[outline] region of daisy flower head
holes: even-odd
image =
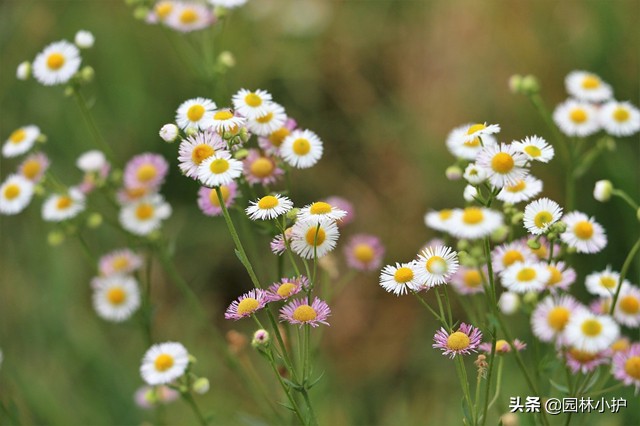
[[[204,5],[194,2],[175,2],[173,8],[173,9],[164,21],[167,26],[177,31],[184,33],[203,29],[215,22],[215,17],[211,11]]]
[[[228,132],[236,132],[245,125],[246,119],[242,116],[228,108],[222,108],[213,112],[212,127],[215,131],[221,134]]]
[[[100,273],[103,277],[107,277],[115,275],[126,275],[131,274],[141,268],[143,263],[142,257],[128,248],[115,250],[102,256],[98,263],[98,268]]]
[[[473,142],[477,138],[483,138],[487,135],[497,134],[501,130],[499,125],[493,124],[489,125],[485,122],[486,123],[478,123],[469,125],[466,131],[465,142]]]
[[[464,209],[455,209],[451,221],[451,225],[445,230],[449,233],[458,238],[475,239],[482,238],[491,234],[503,224],[503,218],[502,214],[487,208],[479,207],[468,207]]]
[[[524,216],[524,226],[529,233],[536,235],[542,235],[548,230],[550,226],[558,221],[562,216],[562,209],[556,202],[546,198],[541,198],[530,203],[525,207]]]
[[[291,324],[308,325],[315,328],[321,324],[328,325],[327,318],[331,315],[331,311],[327,303],[316,297],[309,306],[307,299],[297,299],[292,301],[280,309],[280,317],[281,321],[285,321]]]
[[[635,386],[635,392],[637,395],[640,390],[640,343],[635,343],[625,352],[618,352],[613,356],[612,363],[612,373],[614,377],[628,386],[632,385]]]
[[[217,107],[213,101],[207,98],[197,97],[183,102],[178,108],[176,112],[176,123],[182,130],[191,129],[206,130],[213,124],[212,115]]]
[[[270,249],[273,254],[277,255],[281,255],[285,252],[287,248],[287,244],[290,244],[291,240],[292,231],[294,230],[290,227],[285,229],[284,236],[282,233],[278,234],[271,240],[270,245]]]
[[[576,274],[575,270],[564,263],[564,262],[548,263],[547,268],[551,274],[549,279],[546,283],[546,287],[553,295],[561,290],[568,291],[570,285],[574,283],[576,278]]]
[[[485,272],[481,271],[476,268],[471,268],[463,266],[460,266],[458,270],[451,276],[451,283],[454,288],[459,294],[466,295],[480,293],[484,291],[483,284]]]
[[[618,300],[617,300],[613,315],[615,320],[622,325],[632,328],[638,328],[640,325],[640,289],[636,286],[630,285],[626,285],[621,288]]]
[[[42,84],[48,86],[67,83],[78,70],[81,64],[81,60],[79,50],[76,46],[64,40],[49,44],[42,52],[40,52],[36,57],[33,63],[33,74],[36,80]]]
[[[309,130],[294,130],[291,134],[284,139],[280,148],[280,154],[284,161],[293,167],[302,169],[311,167],[319,161],[323,153],[323,144],[319,137],[313,132]]]
[[[366,234],[356,234],[351,236],[344,249],[348,266],[359,271],[371,271],[379,269],[385,252],[385,249],[380,240],[377,236]]]
[[[160,22],[165,22],[169,17],[176,9],[176,1],[168,0],[161,0],[156,2],[146,18],[146,22],[154,24]]]
[[[116,198],[121,206],[140,200],[145,197],[155,194],[158,189],[149,187],[150,188],[141,187],[133,188],[121,187],[116,194]]]
[[[537,136],[530,136],[532,137],[527,137],[523,140],[514,142],[514,145],[518,151],[523,153],[531,160],[547,163],[554,157],[555,149],[542,138]]]
[[[515,185],[526,177],[529,169],[525,168],[527,161],[527,156],[521,152],[512,144],[506,144],[502,143],[498,145],[489,146],[482,149],[478,156],[477,162],[478,166],[484,168],[487,172],[489,182],[496,188],[501,188],[508,186]]]
[[[96,283],[93,294],[93,306],[99,316],[107,321],[120,322],[127,320],[140,306],[141,301],[139,288],[136,280],[132,276],[113,275],[115,276],[106,277],[95,280]]]
[[[599,115],[600,123],[607,133],[620,137],[629,136],[637,133],[640,129],[640,110],[629,102],[610,101],[599,108]]]
[[[142,360],[140,371],[142,377],[146,383],[153,386],[169,383],[182,376],[185,372],[189,363],[189,355],[186,349],[182,344],[175,342],[166,342],[153,345],[145,354]]]
[[[465,180],[471,184],[476,185],[480,184],[486,180],[488,173],[484,168],[480,167],[475,163],[470,163],[465,169],[463,176]]]
[[[614,355],[615,354],[619,352],[625,352],[629,351],[631,347],[631,343],[628,337],[623,336],[617,340],[612,344],[610,348]]]
[[[599,351],[593,352],[580,350],[575,348],[569,348],[566,352],[566,357],[567,365],[573,374],[577,374],[579,372],[586,374],[593,371],[600,365],[604,365],[610,362],[607,351]]]
[[[398,296],[406,294],[410,291],[419,291],[424,288],[417,277],[420,272],[414,262],[408,263],[397,263],[395,265],[388,265],[383,268],[380,275],[380,284],[387,292],[391,292]]]
[[[268,107],[272,100],[272,95],[266,91],[259,89],[252,91],[243,88],[233,95],[232,102],[235,110],[243,116],[250,120],[251,120],[264,116],[268,113]]]
[[[153,194],[130,203],[125,204],[121,209],[119,215],[119,220],[122,227],[134,235],[145,236],[160,228],[162,221],[170,217],[172,211],[171,207],[160,194]]]
[[[265,295],[268,303],[269,302],[285,300],[298,293],[303,289],[307,288],[309,284],[307,277],[303,276],[288,278],[282,278],[280,281],[273,284],[267,289]]]
[[[225,319],[232,319],[237,321],[242,318],[250,316],[265,306],[268,301],[265,291],[260,289],[253,289],[241,296],[230,304],[225,313]]]
[[[550,342],[554,341],[559,345],[565,344],[564,332],[567,325],[574,314],[580,309],[586,309],[575,299],[569,295],[563,295],[558,297],[547,296],[537,304],[531,316],[531,325],[533,333],[538,339],[544,342]]]
[[[457,253],[449,247],[443,246],[438,246],[434,247],[430,247],[421,252],[415,262],[416,278],[421,284],[429,288],[442,284],[445,284],[456,271],[459,263]]]
[[[284,107],[274,102],[271,102],[265,106],[265,114],[253,118],[249,118],[247,125],[249,131],[261,137],[267,137],[283,127],[287,119],[287,116]]]
[[[482,144],[479,137],[475,137],[470,140],[467,137],[467,132],[472,125],[471,124],[467,124],[455,128],[448,134],[446,141],[446,145],[452,155],[458,158],[474,161],[481,150],[484,146],[489,146],[497,144],[497,140],[490,134],[486,134],[482,136]]]
[[[42,214],[43,220],[53,222],[59,222],[70,219],[76,216],[85,209],[85,197],[83,193],[76,189],[71,189],[65,194],[55,194],[48,197],[45,201],[42,207]]]
[[[567,230],[560,235],[561,238],[568,246],[576,248],[578,253],[595,253],[601,251],[607,244],[607,238],[603,227],[592,218],[581,212],[570,212],[564,216],[563,221],[567,226]]]
[[[527,201],[538,195],[543,190],[543,182],[540,180],[530,175],[528,175],[521,179],[517,180],[515,184],[504,186],[495,198],[506,203],[515,204],[523,201]]]
[[[336,196],[331,196],[324,200],[323,201],[338,209],[345,211],[346,213],[337,224],[339,227],[343,227],[348,224],[352,222],[355,218],[355,209],[352,203],[346,199],[342,197]]]
[[[501,274],[501,279],[502,285],[510,291],[518,293],[539,292],[545,289],[546,284],[552,273],[547,269],[545,265],[535,262],[517,262],[504,270]]]
[[[565,335],[567,344],[580,351],[593,353],[603,351],[609,347],[619,336],[619,327],[613,319],[607,315],[597,315],[585,310],[576,311],[567,324],[565,330]]]
[[[279,155],[280,147],[285,139],[290,135],[292,131],[296,129],[297,125],[296,121],[290,118],[287,118],[283,126],[273,131],[266,137],[258,137],[258,143],[261,149],[270,155]]]
[[[243,161],[243,169],[244,175],[248,183],[253,184],[269,185],[275,183],[284,175],[284,171],[278,166],[274,158],[267,156],[261,154],[259,150],[255,149],[250,149],[248,155]]]
[[[242,174],[242,162],[234,159],[228,151],[218,151],[217,153],[204,160],[197,169],[198,178],[203,185],[209,187],[214,187],[224,185],[228,185]]]
[[[206,187],[201,187],[198,192],[198,198],[197,202],[200,209],[206,216],[218,216],[222,214],[221,200],[219,198],[215,189]],[[239,194],[237,188],[238,186],[236,182],[232,181],[227,185],[223,185],[219,186],[222,197],[222,200],[227,208],[228,208],[232,205]]]
[[[34,192],[34,183],[30,180],[21,175],[14,174],[7,177],[0,187],[0,214],[9,215],[14,215],[20,213],[28,206],[32,199]]]
[[[509,243],[505,243],[494,248],[491,255],[493,271],[497,273],[503,271],[517,262],[533,262],[537,259],[531,252],[525,242],[517,240]]]
[[[433,211],[426,213],[424,219],[426,226],[438,231],[442,231],[447,232],[450,228],[450,224],[454,222],[450,219],[452,219],[454,215],[454,210],[450,209],[445,209],[438,211]]]
[[[574,136],[585,137],[595,133],[600,129],[600,122],[598,117],[598,113],[595,107],[589,103],[569,99],[557,106],[553,113],[553,117],[554,121],[563,133],[569,136]]]
[[[256,201],[252,201],[249,207],[246,208],[245,211],[251,220],[270,220],[287,213],[289,211],[293,208],[293,202],[288,197],[278,194],[273,195],[267,195],[261,198]]]
[[[157,188],[162,185],[169,169],[169,164],[160,154],[150,153],[145,153],[134,156],[125,166],[123,179],[125,187],[130,188]]]
[[[37,184],[41,180],[48,169],[50,162],[45,153],[38,152],[30,155],[19,165],[18,170],[20,175]]]
[[[4,157],[9,158],[18,156],[24,154],[32,148],[38,138],[41,134],[40,129],[34,125],[28,125],[14,130],[2,146],[2,153]]]
[[[584,71],[571,71],[565,79],[565,87],[570,96],[582,101],[593,102],[602,102],[610,99],[613,93],[611,86],[600,79],[600,77],[592,73]]]
[[[617,271],[612,271],[609,264],[604,271],[596,272],[589,274],[585,279],[585,285],[588,292],[592,294],[607,297],[612,297],[612,295],[616,293],[620,283],[620,275]],[[629,283],[625,280],[624,286],[629,285]]]
[[[347,212],[324,201],[318,201],[301,208],[298,214],[298,220],[319,223],[340,221],[343,217],[347,216]]]
[[[197,179],[197,175],[198,167],[208,158],[212,156],[217,152],[226,149],[226,145],[220,135],[208,129],[196,133],[186,138],[180,143],[178,160],[180,169],[185,176],[195,179]]]
[[[510,344],[506,340],[502,339],[498,339],[495,344],[496,354],[500,355],[511,352],[512,348]],[[493,352],[493,347],[491,342],[485,342],[480,344],[478,348],[482,351],[489,354]],[[521,351],[525,349],[527,344],[518,339],[514,339],[512,343],[516,351]]]
[[[297,254],[305,259],[313,259],[316,255],[319,259],[335,248],[336,242],[339,236],[339,230],[334,222],[320,223],[297,220],[293,227],[291,238],[291,249]]]
[[[467,355],[473,352],[477,352],[477,349],[482,339],[482,334],[479,329],[470,325],[461,322],[459,329],[453,333],[449,333],[442,327],[434,336],[434,343],[431,347],[443,350],[443,355],[448,356],[452,359],[457,355]]]

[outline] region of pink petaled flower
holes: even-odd
[[[219,134],[209,129],[190,135],[180,143],[178,160],[179,162],[179,167],[184,175],[195,180],[198,180],[198,168],[202,162],[214,154],[218,151],[226,149],[226,144]]]
[[[266,290],[266,297],[268,302],[284,300],[298,293],[309,285],[308,278],[304,276],[300,276],[296,278],[282,278],[280,281],[273,284]]]
[[[347,264],[354,269],[362,271],[372,271],[380,268],[385,251],[384,247],[378,237],[366,234],[358,234],[352,236],[344,248],[345,252]]]
[[[46,172],[50,164],[48,157],[43,152],[38,152],[29,155],[20,165],[18,168],[19,174],[34,183],[38,183],[42,178]]]
[[[461,266],[450,278],[452,286],[459,294],[466,295],[480,293],[484,292],[483,281],[487,280],[487,273],[486,266],[483,267],[481,271],[476,268],[472,268]]]
[[[353,204],[344,198],[337,196],[333,196],[323,200],[332,206],[344,211],[348,213],[336,224],[340,227],[343,227],[352,222],[355,218],[355,210]]]
[[[122,205],[137,201],[147,196],[150,196],[157,193],[157,188],[135,187],[130,188],[124,187],[118,190],[116,194],[117,201]],[[93,187],[89,190],[93,190]]]
[[[592,312],[599,315],[604,315],[609,313],[611,304],[611,298],[601,297],[594,300],[589,304],[588,309]]]
[[[217,193],[214,189],[202,186],[198,192],[198,206],[203,213],[208,216],[218,216],[222,214],[222,210],[219,198],[218,198]],[[234,180],[227,185],[221,185],[220,190],[226,207],[228,208],[232,205],[239,194],[237,190],[238,185]]]
[[[243,173],[248,183],[253,184],[257,184],[268,185],[277,182],[284,173],[282,169],[278,167],[274,159],[270,157],[262,155],[257,149],[250,149],[248,155],[243,161]]]
[[[291,131],[297,128],[297,124],[295,120],[288,117],[283,127],[273,132],[267,137],[259,137],[258,140],[259,147],[269,155],[279,155],[280,147],[285,138],[291,133]]]
[[[449,333],[443,328],[439,329],[434,336],[434,343],[431,347],[443,350],[443,355],[448,356],[452,359],[457,355],[467,355],[473,352],[477,352],[477,349],[482,339],[482,334],[479,329],[465,323],[461,323],[457,332]]]
[[[546,287],[553,295],[558,294],[561,290],[568,291],[570,285],[574,283],[576,278],[576,274],[575,270],[567,265],[563,262],[558,262],[547,265],[547,269],[551,272],[551,278],[546,282]]]
[[[511,352],[512,349],[510,344],[506,340],[500,339],[496,341],[496,354],[503,354]],[[485,342],[479,345],[479,349],[485,352],[490,354],[492,351],[492,346],[491,342]],[[518,352],[525,349],[527,345],[523,342],[518,339],[514,339],[513,345]]]
[[[609,363],[609,355],[610,351],[604,351],[593,353],[577,350],[579,349],[571,348],[565,352],[567,365],[574,375],[580,371],[581,373],[586,374],[594,370],[597,366]]]
[[[169,167],[168,163],[161,155],[153,153],[143,153],[132,158],[125,167],[124,174],[124,184],[126,188],[158,188],[163,182]]]
[[[300,299],[294,300],[280,309],[280,315],[281,321],[286,321],[292,324],[299,324],[301,325],[308,324],[315,328],[320,324],[329,325],[326,320],[331,313],[329,306],[323,301],[316,297],[311,305],[309,305],[307,299]]]
[[[267,302],[265,290],[255,289],[246,293],[231,303],[225,314],[225,319],[229,319],[238,320],[251,315],[265,306]]]
[[[277,255],[281,255],[285,252],[286,248],[286,243],[284,238],[282,234],[279,234],[274,237],[270,243],[270,248],[273,253]],[[292,234],[293,228],[289,227],[285,231],[284,233],[288,242],[290,243]]]
[[[125,275],[130,274],[139,269],[143,263],[142,257],[127,248],[123,249],[115,250],[101,257],[99,261],[99,271],[102,276],[107,277],[113,275]]]
[[[621,381],[626,385],[635,385],[635,394],[637,395],[640,390],[640,343],[634,343],[628,351],[615,353],[612,360],[612,373],[615,378]]]

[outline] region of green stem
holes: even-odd
[[[498,366],[496,388],[493,399],[488,403],[489,409],[496,402],[499,396],[501,390],[501,386],[503,367],[503,357],[499,357]]]
[[[264,352],[267,354],[267,358],[271,367],[287,397],[291,405],[291,407],[298,418],[301,424],[306,424],[303,417],[300,409],[295,399],[291,393],[291,390],[287,384],[283,381],[282,377],[279,372],[272,353],[270,349]]]
[[[639,208],[638,204],[627,194],[622,190],[617,189],[613,189],[612,191],[612,195],[616,196],[622,199],[632,208],[633,208],[634,212],[637,212]]]
[[[203,426],[207,426],[208,423],[202,414],[193,397],[189,392],[185,392],[181,393],[182,398],[187,402],[198,419],[199,423]]]
[[[491,385],[491,381],[496,354],[496,344],[497,340],[495,326],[491,329],[492,333],[492,350],[489,356],[489,369],[486,380],[485,387],[485,401],[483,410],[482,423],[483,426],[486,424],[487,417],[489,408],[491,404],[489,401]],[[499,387],[500,383],[498,378],[497,388]]]
[[[628,254],[625,260],[620,274],[617,288],[611,306],[609,314],[612,315],[614,314],[615,307],[624,281],[631,265],[635,256],[640,248],[640,238],[639,238]]]
[[[617,384],[609,387],[596,392],[586,394],[585,396],[594,397],[611,391],[616,390],[626,385],[623,383],[619,383]]]
[[[444,326],[448,328],[448,327],[444,318],[440,315],[414,290],[411,290],[412,294],[416,297],[423,306],[432,313],[437,320],[441,322]]]
[[[302,394],[309,411],[310,423],[313,426],[317,426],[318,424],[315,413],[312,406],[308,393],[306,389],[303,389]]]
[[[74,95],[86,123],[94,140],[98,146],[105,154],[111,162],[114,162],[115,156],[113,151],[103,138],[94,120],[80,87],[76,86],[74,89]]]
[[[449,324],[453,325],[452,315],[452,311],[450,302],[447,289],[447,285],[445,285],[441,287],[443,287],[446,305],[447,309]]]
[[[456,367],[460,382],[462,386],[464,397],[467,403],[468,409],[471,414],[471,419],[474,426],[477,424],[474,411],[473,410],[473,405],[471,401],[469,385],[465,367],[461,356],[456,356]]]

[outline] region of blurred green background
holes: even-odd
[[[83,53],[83,62],[96,68],[96,81],[87,88],[98,126],[122,163],[136,153],[160,151],[172,164],[163,192],[175,208],[163,231],[175,244],[177,266],[208,308],[211,329],[253,332],[251,322],[225,323],[222,315],[229,301],[252,287],[236,257],[222,219],[203,216],[195,204],[197,185],[179,175],[175,145],[164,144],[156,134],[163,124],[171,121],[180,102],[196,96],[211,97],[224,106],[239,87],[267,89],[302,127],[314,130],[325,141],[325,155],[316,168],[295,174],[293,200],[299,205],[331,195],[341,195],[355,203],[357,219],[345,233],[367,232],[379,235],[387,248],[386,263],[409,260],[433,233],[422,224],[426,210],[462,206],[462,184],[445,180],[443,171],[453,160],[443,145],[450,129],[466,122],[500,123],[504,142],[535,134],[551,139],[550,133],[525,97],[509,94],[507,80],[514,72],[538,76],[550,107],[565,99],[563,79],[573,69],[591,70],[613,85],[616,99],[640,102],[640,3],[636,0],[594,1],[389,1],[255,0],[228,16],[216,39],[215,51],[230,50],[238,64],[215,84],[216,93],[191,74],[169,43],[198,42],[199,33],[181,36],[135,20],[123,1],[50,1],[4,0],[0,5],[0,140],[21,125],[36,123],[49,138],[44,150],[52,157],[54,172],[70,185],[82,179],[74,158],[94,146],[73,99],[63,97],[62,89],[15,80],[16,65],[32,58],[48,43],[61,39],[71,40],[77,30],[88,29],[96,36],[96,47]],[[153,415],[136,407],[131,396],[141,383],[137,368],[146,347],[134,320],[118,326],[98,319],[91,308],[89,281],[95,272],[73,239],[54,249],[46,245],[50,226],[41,221],[38,200],[18,217],[0,216],[0,345],[5,359],[0,369],[0,401],[14,401],[24,424],[137,424],[153,420]],[[380,290],[376,273],[359,275],[333,303],[332,326],[325,330],[316,372],[327,371],[312,395],[321,424],[460,424],[461,395],[452,362],[430,347],[437,324],[410,298],[397,298]],[[200,360],[195,371],[209,378],[213,389],[198,402],[214,412],[216,424],[242,424],[261,415],[242,383],[221,362],[208,335],[159,266],[155,264],[153,290],[158,310],[154,328],[156,341],[179,340]],[[610,264],[618,270],[639,229],[637,220],[622,203],[596,204],[592,199],[593,182],[606,177],[639,199],[638,137],[619,140],[617,151],[603,156],[579,183],[578,208],[597,217],[609,233],[610,245],[601,255],[578,258],[579,287],[585,274]],[[627,388],[615,394],[629,399],[630,407],[617,416],[580,416],[578,422],[615,425],[640,423],[638,398]],[[545,181],[545,195],[561,202],[563,171],[557,161],[533,171]],[[86,238],[97,255],[124,245],[126,241],[105,226]],[[503,397],[528,394],[511,358]],[[179,401],[165,408],[166,423],[189,424],[193,417]],[[248,254],[257,261],[268,247],[262,236]],[[1,159],[2,178],[13,172],[19,161]],[[272,266],[259,263],[258,271],[264,281],[274,280]],[[520,316],[512,322],[524,334],[529,324]],[[268,372],[249,347],[247,351],[267,378]],[[345,269],[340,245],[335,256],[341,271]],[[640,270],[636,265],[629,276],[637,284]]]

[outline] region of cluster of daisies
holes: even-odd
[[[149,8],[145,6],[140,6],[137,10],[136,14],[140,13],[149,24],[161,24],[173,30],[185,33],[204,29],[214,24],[221,9],[231,9],[239,7],[245,4],[248,0],[209,0],[205,3],[196,1],[161,0],[156,2]]]

